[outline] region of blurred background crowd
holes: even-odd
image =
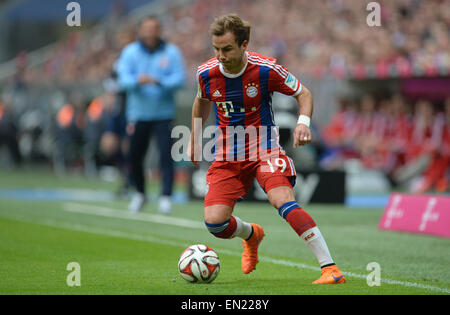
[[[409,190],[416,193],[423,193],[433,189],[437,192],[445,192],[448,188],[448,167],[450,163],[450,97],[446,100],[442,111],[437,110],[430,101],[419,100],[412,106],[406,103],[401,95],[395,94],[392,98],[382,99],[377,102],[374,97],[367,95],[358,103],[350,100],[343,100],[340,108],[333,116],[330,122],[324,126],[321,132],[324,150],[319,163],[325,169],[340,169],[348,159],[359,159],[366,168],[379,170],[385,174],[392,182],[396,186],[410,182]]]
[[[44,49],[7,51],[0,67],[0,145],[8,151],[10,166],[31,162],[50,163],[57,172],[64,172],[68,165],[79,165],[91,175],[102,164],[120,164],[122,145],[119,134],[110,127],[111,119],[120,119],[125,103],[115,80],[115,63],[123,47],[136,39],[136,22],[144,15],[155,12],[161,16],[165,38],[179,46],[184,54],[189,80],[184,91],[180,92],[178,124],[189,125],[190,110],[195,92],[195,67],[213,56],[208,29],[215,16],[235,11],[253,24],[249,49],[276,58],[313,90],[318,116],[313,119],[317,140],[309,146],[309,167],[328,170],[345,169],[348,161],[358,161],[360,167],[383,173],[392,185],[418,192],[448,191],[450,145],[450,2],[446,0],[407,0],[381,1],[381,27],[369,27],[366,22],[368,1],[334,0],[307,1],[293,0],[266,0],[250,1],[228,0],[151,1],[142,7],[131,8],[127,0],[113,2],[101,18],[93,18],[81,29],[59,26],[67,30]],[[7,17],[18,1],[2,0],[0,4],[0,14]],[[296,108],[280,108],[295,117]],[[9,32],[14,35],[16,22],[10,22]],[[66,10],[61,19],[65,22]]]
[[[230,12],[240,12],[253,26],[250,48],[269,56],[274,56],[282,64],[288,65],[291,71],[299,74],[308,73],[320,76],[328,72],[341,77],[358,76],[372,76],[376,77],[449,74],[450,64],[450,41],[449,37],[450,9],[448,1],[438,0],[425,1],[413,0],[379,1],[381,5],[381,27],[367,27],[367,1],[328,0],[311,3],[306,1],[284,0],[277,1],[267,0],[252,1],[224,0],[209,1],[191,0],[187,6],[184,2],[170,1],[164,15],[165,37],[182,48],[189,69],[194,72],[197,66],[211,57],[211,47],[208,35],[208,29],[214,17]],[[95,32],[74,32],[56,44],[46,62],[38,67],[25,68],[26,53],[20,54],[18,61],[22,79],[30,83],[75,82],[97,82],[109,74],[114,60],[123,46],[135,38],[134,20],[127,18],[124,6],[117,5],[112,8],[106,24]]]

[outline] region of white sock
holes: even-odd
[[[326,243],[318,227],[316,226],[304,232],[301,237],[307,247],[311,250],[318,260],[320,266],[322,266],[334,263]]]
[[[252,228],[250,224],[241,220],[241,219],[235,216],[234,217],[235,219],[237,224],[236,231],[234,232],[232,237],[239,237],[245,240],[249,238],[252,232]]]

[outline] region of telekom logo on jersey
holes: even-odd
[[[204,160],[210,162],[215,160],[220,161],[241,161],[246,159],[251,161],[262,160],[274,160],[283,152],[279,142],[279,136],[278,127],[274,126],[228,126],[224,127],[214,126],[208,126],[202,131],[202,118],[194,118],[194,125],[194,154],[195,160],[200,161]],[[191,161],[187,155],[191,131],[188,126],[179,125],[172,129],[171,137],[178,140],[173,144],[171,152],[174,161]],[[204,140],[207,141],[203,146]],[[275,165],[281,167],[281,165]]]

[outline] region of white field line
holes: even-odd
[[[65,211],[81,213],[94,215],[124,219],[137,221],[141,221],[164,224],[188,228],[201,229],[205,229],[205,225],[201,222],[187,219],[161,215],[145,213],[133,213],[106,207],[82,204],[74,203],[64,203],[63,207]]]
[[[131,220],[143,221],[199,229],[206,229],[202,223],[188,219],[143,213],[129,213],[124,211],[111,208],[91,205],[71,203],[67,203],[62,205],[65,211],[109,217]],[[63,224],[64,227],[75,230],[131,239],[175,246],[184,248],[193,244],[165,240],[149,236],[146,236],[119,231],[104,230],[80,225],[69,225]],[[391,285],[398,285],[406,287],[410,287],[443,293],[450,293],[450,289],[427,285],[413,282],[382,278],[380,282]],[[305,264],[286,260],[272,258],[263,256],[259,256],[259,260],[262,261],[280,265],[305,269],[320,271],[320,267]],[[242,253],[225,249],[217,249],[219,253],[240,257]],[[366,279],[368,275],[349,272],[344,272],[345,276],[362,279]],[[61,223],[52,224],[48,224],[51,221],[47,221],[47,224],[52,226],[61,227]]]

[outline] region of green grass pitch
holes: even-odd
[[[203,202],[191,201],[185,204],[175,204],[173,213],[169,216],[158,215],[155,203],[149,203],[143,212],[133,216],[126,211],[127,200],[101,201],[68,201],[20,200],[3,195],[0,200],[0,294],[96,294],[213,295],[358,294],[450,294],[450,240],[431,236],[381,231],[376,228],[383,210],[350,209],[337,205],[310,205],[305,208],[316,221],[325,237],[334,259],[346,276],[347,284],[319,286],[310,284],[321,275],[315,258],[288,225],[268,203],[241,202],[237,206],[234,213],[244,220],[261,224],[265,228],[266,236],[260,248],[260,261],[255,271],[245,276],[240,269],[240,239],[224,240],[214,238],[203,226]],[[55,177],[48,171],[25,170],[18,172],[0,172],[0,191],[15,189],[81,189],[94,192],[112,191],[116,186],[96,179],[86,179],[80,176]],[[180,254],[187,246],[200,243],[208,245],[215,249],[221,260],[221,270],[216,280],[210,284],[190,284],[178,275],[177,264]],[[381,286],[368,286],[366,279],[370,272],[366,269],[369,262],[377,262],[381,268]],[[72,271],[66,269],[69,262],[77,262],[80,267],[80,286],[69,286],[66,280]],[[149,190],[157,192],[158,186],[152,185]]]

